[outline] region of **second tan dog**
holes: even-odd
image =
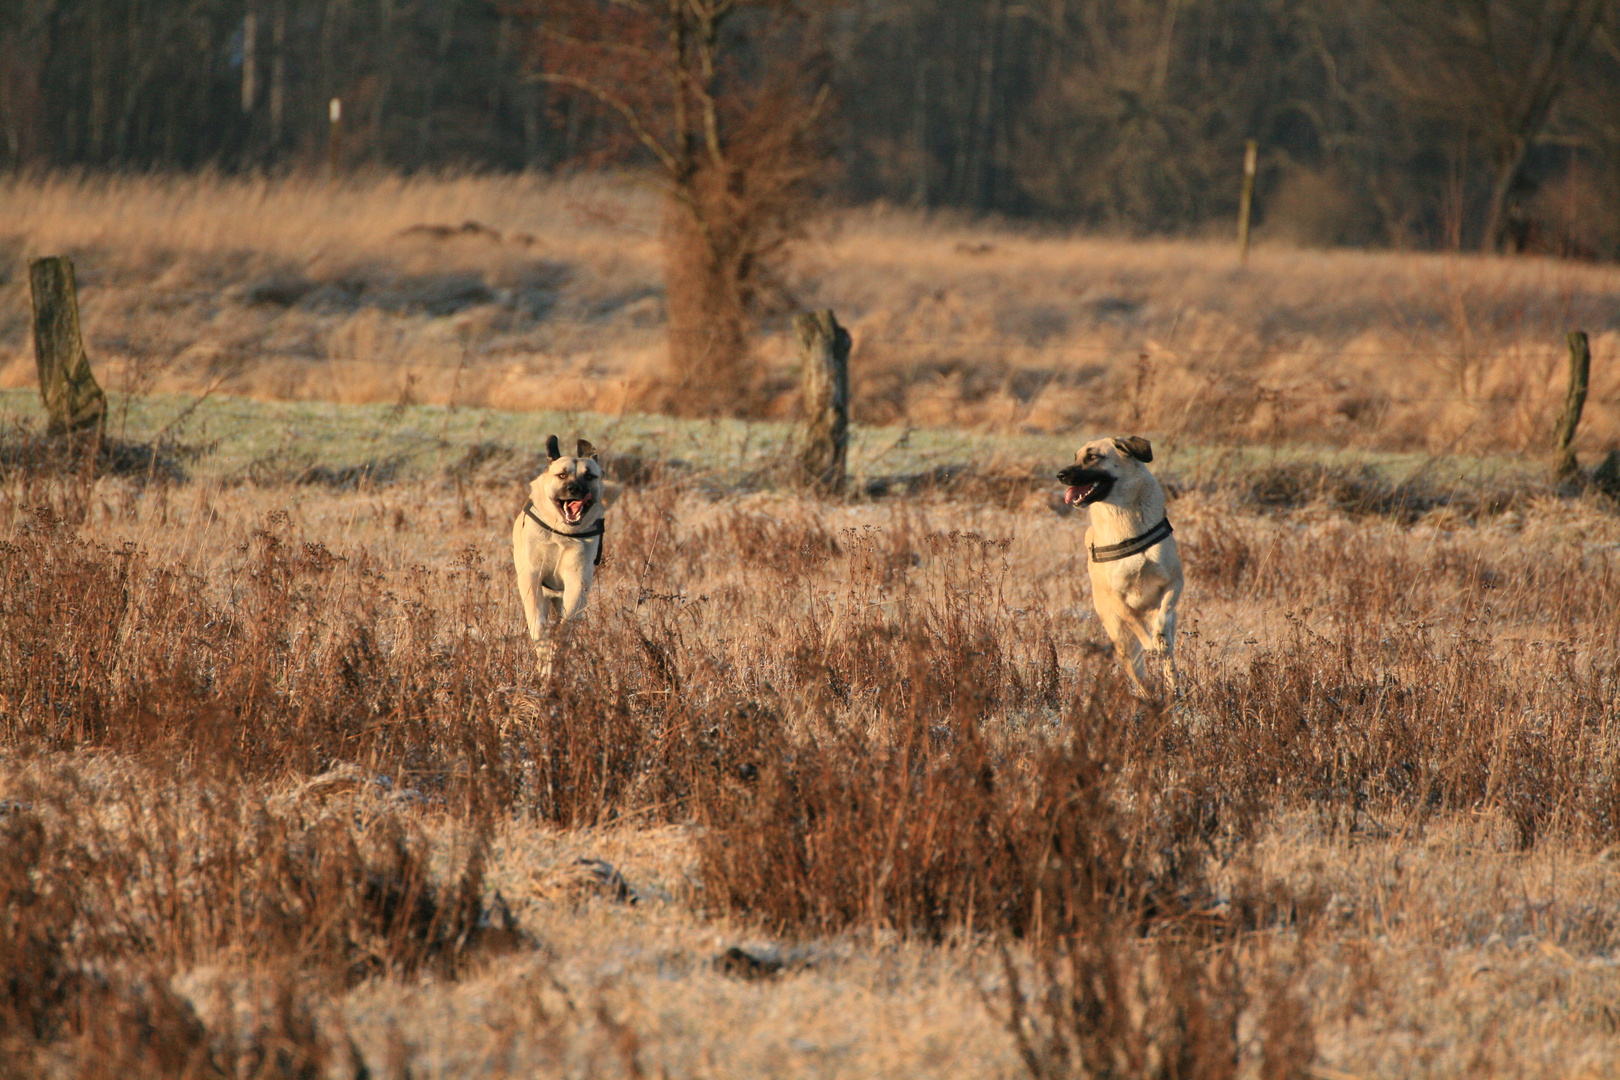
[[[513,548],[519,594],[542,676],[550,674],[557,630],[583,612],[601,558],[604,540],[604,517],[611,490],[605,483],[595,448],[587,441],[579,439],[575,456],[562,455],[558,439],[554,434],[547,439],[548,468],[530,483],[530,499],[514,521]]]
[[[1146,697],[1144,653],[1152,654],[1161,661],[1165,686],[1171,698],[1176,694],[1174,639],[1177,603],[1184,585],[1181,562],[1166,514],[1163,489],[1144,465],[1153,459],[1150,441],[1139,436],[1100,439],[1084,444],[1076,453],[1075,464],[1056,474],[1065,485],[1064,503],[1089,507],[1090,523],[1085,536],[1094,606],[1139,695]]]

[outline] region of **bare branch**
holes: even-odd
[[[533,78],[538,81],[568,87],[590,95],[602,103],[618,112],[636,138],[653,153],[664,167],[673,174],[678,172],[677,162],[674,156],[652,133],[645,125],[633,107],[625,99],[586,79],[558,73],[536,73]]]

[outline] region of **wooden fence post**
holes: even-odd
[[[1240,249],[1240,262],[1246,263],[1250,245],[1250,227],[1253,191],[1257,167],[1257,141],[1252,139],[1246,142],[1240,203],[1239,229]]]
[[[802,367],[802,418],[799,441],[799,468],[802,481],[824,492],[841,493],[844,487],[848,437],[849,399],[848,367],[851,339],[847,331],[838,324],[831,310],[797,314],[793,322],[798,336]]]
[[[1581,416],[1588,390],[1590,359],[1588,335],[1583,331],[1577,330],[1569,333],[1567,340],[1570,354],[1569,381],[1563,411],[1556,429],[1557,459],[1555,465],[1555,477],[1562,479],[1578,472],[1578,462],[1571,448]]]
[[[47,431],[49,435],[100,427],[106,415],[106,399],[94,377],[82,341],[73,265],[66,256],[35,259],[30,265],[34,338],[41,396],[49,416]]]

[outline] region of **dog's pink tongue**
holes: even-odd
[[[565,510],[569,519],[577,521],[582,515],[585,504],[584,500],[565,501]]]
[[[1068,486],[1065,491],[1063,497],[1066,505],[1072,505],[1080,498],[1080,490],[1079,486]]]

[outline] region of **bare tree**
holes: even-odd
[[[757,301],[775,282],[774,272],[787,244],[796,236],[804,197],[824,158],[822,128],[828,97],[823,51],[815,44],[814,10],[780,0],[529,0],[520,7],[535,29],[536,78],[589,100],[615,120],[623,141],[649,157],[669,204],[666,222],[666,286],[673,388],[661,404],[687,413],[737,412],[749,407],[748,318]]]
[[[1492,174],[1480,245],[1486,251],[1500,249],[1506,230],[1511,197],[1521,184],[1528,154],[1543,134],[1602,20],[1614,13],[1616,0],[1430,0],[1422,5],[1402,0],[1381,0],[1385,16],[1384,61],[1393,87],[1413,105],[1458,123],[1488,146]]]

